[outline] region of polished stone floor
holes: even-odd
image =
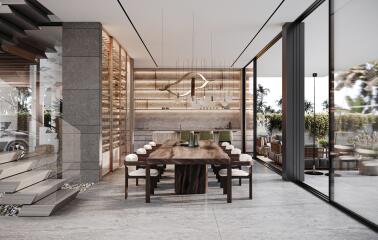
[[[173,195],[173,182],[171,177],[163,179],[151,200],[151,204],[144,203],[143,183],[138,187],[131,181],[129,200],[124,201],[123,196],[123,171],[119,170],[108,176],[100,183],[94,186],[86,192],[79,194],[78,198],[51,217],[39,218],[0,217],[0,239],[81,239],[130,239],[134,240],[145,239],[218,239],[227,240],[252,239],[256,240],[261,239],[298,239],[303,240],[318,239],[342,239],[371,240],[378,239],[378,235],[346,215],[290,182],[283,182],[279,176],[257,163],[254,168],[254,200],[248,200],[247,181],[240,188],[236,180],[233,189],[234,200],[232,204],[227,204],[224,195],[213,177],[209,179],[209,192],[204,195]]]

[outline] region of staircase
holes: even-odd
[[[4,196],[0,198],[0,204],[13,204],[22,205],[21,209],[18,216],[49,216],[75,198],[80,190],[72,190],[60,189],[66,181],[63,179],[57,179],[51,178],[51,170],[42,170],[37,167],[40,166],[39,161],[44,161],[44,156],[34,156],[31,158],[25,158],[17,160],[17,152],[2,152],[0,155],[0,192],[5,192]]]

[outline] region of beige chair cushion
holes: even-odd
[[[228,142],[222,142],[221,146],[225,147],[231,144]]]
[[[138,161],[138,156],[135,154],[129,154],[125,157],[125,161],[128,162],[134,162]]]
[[[156,145],[156,143],[152,141],[153,142],[149,142],[149,145],[153,147],[157,146]]]
[[[129,172],[129,176],[138,177],[145,177],[146,175],[146,170],[144,169],[139,169]],[[150,169],[150,176],[154,177],[158,176],[158,170],[154,169]]]
[[[241,154],[239,158],[239,161],[248,161],[252,162],[253,165],[252,156],[248,154]]]
[[[147,154],[147,153],[146,149],[142,148],[138,148],[136,151],[137,154]]]
[[[242,177],[249,176],[249,173],[243,170],[237,169],[232,169],[232,176],[237,177]],[[219,175],[223,177],[227,176],[227,169],[222,169],[219,171]]]

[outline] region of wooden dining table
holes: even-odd
[[[227,153],[225,153],[221,147],[213,141],[209,140],[203,141],[199,141],[199,146],[195,147],[181,146],[180,143],[174,140],[168,140],[150,154],[146,161],[146,192],[145,199],[146,203],[150,203],[150,191],[151,183],[150,172],[151,166],[155,166],[161,164],[171,164],[175,165],[175,190],[176,194],[186,194],[205,193],[207,189],[207,164],[214,164],[225,165],[227,168],[227,202],[232,203],[232,184],[231,171],[232,163],[230,158]]]

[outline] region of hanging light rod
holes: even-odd
[[[238,56],[232,64],[231,67],[234,67],[235,64],[246,50],[259,34],[266,25],[270,20],[273,16],[278,10],[285,1],[286,0],[282,0],[280,3],[269,17],[265,22],[254,36],[247,45]]]
[[[145,48],[155,65],[157,68],[158,66],[158,65],[150,52],[144,41],[134,25],[132,21],[127,13],[125,9],[120,1],[121,0],[117,0],[117,1],[119,5],[123,11],[125,15],[128,19],[134,30],[138,36]]]

